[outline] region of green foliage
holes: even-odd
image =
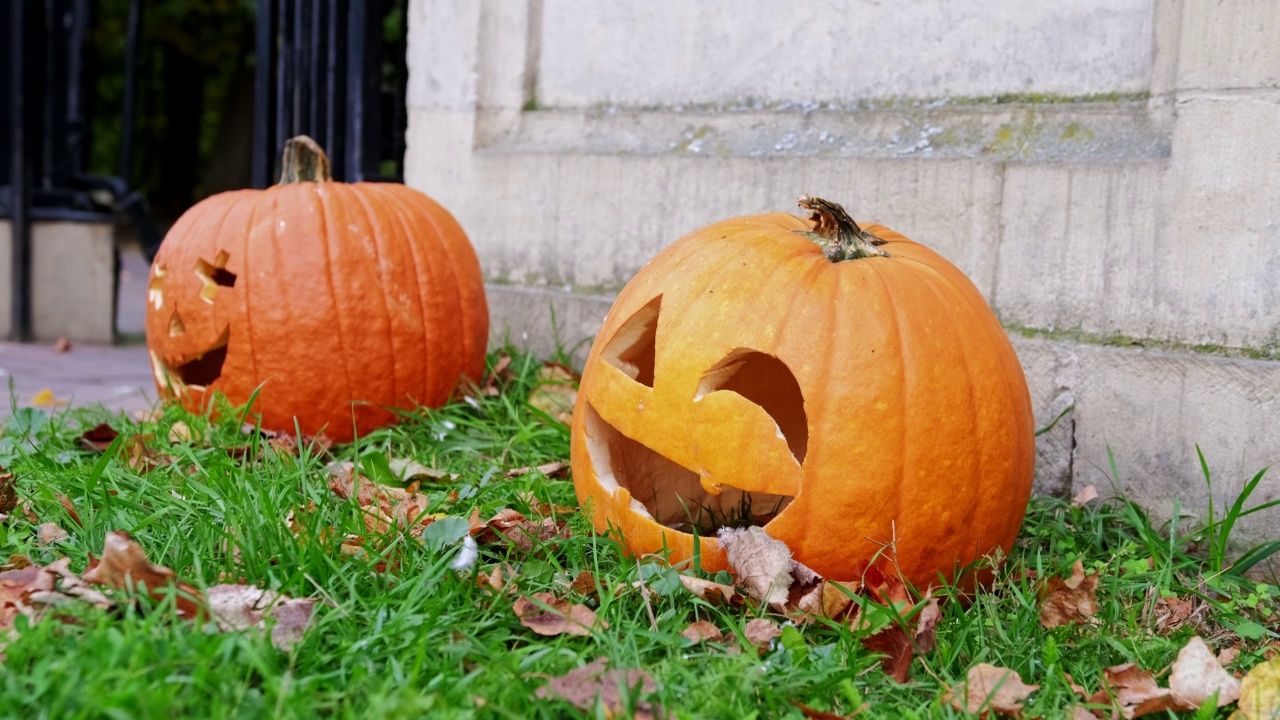
[[[1106,666],[1132,661],[1152,670],[1168,666],[1194,629],[1157,630],[1151,609],[1159,597],[1191,597],[1208,604],[1204,636],[1217,646],[1241,641],[1240,669],[1261,661],[1264,644],[1276,638],[1277,588],[1222,571],[1208,588],[1200,582],[1215,561],[1193,554],[1191,536],[1155,526],[1139,506],[1122,498],[1078,508],[1058,499],[1033,499],[1021,536],[987,590],[972,595],[950,586],[934,590],[942,609],[934,652],[914,660],[908,684],[892,683],[860,639],[897,617],[860,597],[872,629],[821,621],[790,627],[759,657],[742,639],[745,623],[763,611],[713,606],[683,590],[673,569],[625,556],[613,539],[594,534],[581,511],[569,517],[572,536],[529,556],[499,545],[481,545],[479,561],[467,571],[451,570],[473,506],[486,519],[505,507],[533,515],[529,502],[575,505],[572,482],[532,473],[506,478],[509,469],[568,459],[569,430],[526,406],[540,360],[517,354],[503,393],[403,415],[403,422],[336,449],[334,458],[276,453],[258,433],[243,434],[240,415],[224,410],[219,421],[167,407],[159,419],[142,423],[97,407],[50,414],[34,412],[6,424],[0,440],[13,443],[6,464],[18,479],[18,491],[42,521],[59,523],[72,536],[54,547],[39,543],[34,527],[24,522],[0,523],[0,550],[46,564],[64,555],[81,572],[111,529],[130,531],[152,559],[202,588],[222,581],[256,583],[298,597],[322,597],[317,621],[294,650],[280,653],[256,633],[210,633],[175,619],[166,607],[76,611],[67,621],[19,622],[0,675],[0,717],[337,717],[552,718],[583,716],[563,702],[532,699],[545,680],[605,655],[617,667],[644,668],[658,681],[655,699],[681,718],[801,718],[792,700],[840,714],[871,705],[859,718],[961,718],[939,698],[977,662],[1007,666],[1042,688],[1029,700],[1025,716],[1057,718],[1079,701],[1063,675],[1095,691]],[[360,507],[331,493],[324,466],[333,459],[357,462],[377,475],[393,459],[408,459],[458,475],[420,486],[431,512],[459,519],[434,523],[420,540],[393,529],[380,549],[362,557],[341,552],[344,536],[368,534]],[[609,625],[588,637],[540,637],[521,626],[511,610],[514,596],[488,592],[477,583],[478,574],[502,563],[519,567],[518,595],[546,591],[588,605]],[[1077,560],[1101,575],[1097,623],[1047,629],[1038,622],[1038,579],[1063,572]],[[75,438],[103,420],[178,460],[145,473],[131,468],[122,445],[101,455],[81,449]],[[679,634],[694,620],[707,620],[740,638],[733,647],[689,642]],[[568,585],[583,570],[597,579],[598,596],[577,596]],[[179,420],[200,440],[170,446],[164,439]],[[1229,538],[1220,521],[1196,538]],[[58,495],[70,498],[84,526],[74,524]],[[1203,707],[1196,718],[1225,718],[1226,711]],[[239,460],[226,450],[248,444]],[[630,588],[643,580],[647,596]]]

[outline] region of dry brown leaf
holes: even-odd
[[[832,619],[838,619],[846,615],[848,610],[854,606],[852,596],[857,594],[861,588],[860,582],[826,581],[823,586],[821,612],[823,616]]]
[[[7,471],[3,468],[0,468],[0,513],[7,514],[13,511],[18,506],[18,498],[16,492],[16,481],[13,473]]]
[[[791,704],[800,710],[803,716],[812,720],[848,720],[871,708],[865,703],[847,715],[843,715],[817,710],[798,701],[794,700],[788,700]]]
[[[985,716],[990,712],[1015,717],[1019,716],[1022,708],[1021,702],[1040,686],[1024,684],[1018,672],[984,663],[973,666],[968,672],[966,681],[947,691],[943,696],[943,701],[948,702],[959,711]]]
[[[166,588],[175,587],[174,599],[178,615],[186,619],[194,619],[203,615],[204,598],[196,588],[178,579],[171,569],[150,563],[141,547],[127,532],[114,531],[107,534],[104,540],[103,554],[100,560],[91,559],[90,567],[82,576],[86,582],[124,590],[131,590],[139,585],[144,585],[150,597],[159,602],[167,596]]]
[[[1089,703],[1094,704],[1115,706],[1126,719],[1175,708],[1175,703],[1169,690],[1159,687],[1150,671],[1144,670],[1132,663],[1105,668],[1103,676],[1103,687],[1089,699]]]
[[[72,349],[73,345],[71,340],[66,335],[60,335],[51,347],[51,348],[54,353],[61,354],[68,352]]]
[[[482,570],[478,573],[476,581],[478,585],[494,592],[510,594],[517,590],[514,581],[518,574],[516,569],[508,565],[496,565],[487,573]]]
[[[1233,703],[1239,698],[1240,682],[1222,667],[1217,658],[1201,638],[1196,635],[1180,651],[1169,675],[1169,686],[1175,703],[1183,710],[1194,710],[1216,693],[1218,708]]]
[[[768,650],[772,641],[776,638],[781,636],[782,630],[775,621],[765,618],[756,618],[747,622],[744,628],[744,638],[761,654]]]
[[[78,575],[69,570],[71,558],[61,558],[44,568],[44,571],[58,578],[60,590],[67,595],[80,599],[102,608],[109,608],[112,604],[111,600],[100,591],[88,584]]]
[[[725,638],[721,630],[715,625],[705,620],[700,620],[692,623],[680,634],[694,643],[706,641],[715,642],[723,642]]]
[[[1082,706],[1074,706],[1072,710],[1072,720],[1097,720],[1097,716],[1092,712]]]
[[[554,636],[563,634],[578,635],[589,635],[593,630],[597,622],[596,613],[583,605],[570,603],[568,600],[557,598],[550,592],[536,593],[532,598],[524,597],[517,598],[513,606],[513,611],[523,625],[538,634],[546,636]],[[607,624],[601,621],[600,626],[607,629]]]
[[[1156,600],[1155,611],[1155,626],[1157,631],[1164,633],[1170,632],[1179,628],[1193,616],[1195,609],[1195,604],[1193,600],[1188,598],[1168,597],[1161,597]]]
[[[171,464],[176,459],[170,455],[158,453],[147,446],[147,442],[153,436],[142,434],[133,436],[126,440],[123,446],[129,467],[135,472],[143,474],[163,464]]]
[[[210,613],[222,631],[238,631],[254,629],[265,629],[269,619],[275,619],[270,634],[272,644],[279,650],[288,652],[301,640],[311,620],[318,599],[312,598],[293,599],[286,595],[251,586],[222,584],[206,589],[206,597]]]
[[[784,608],[789,600],[789,592],[793,581],[791,551],[784,543],[769,536],[763,528],[753,526],[745,529],[722,529],[718,535],[719,544],[726,552],[728,564],[733,571],[738,585],[745,589],[749,595],[778,609]]]
[[[186,442],[190,442],[196,437],[189,427],[184,421],[176,421],[171,426],[168,433],[168,440],[170,444],[178,444]]]
[[[628,703],[624,701],[624,693],[628,696],[653,694],[658,688],[651,675],[642,670],[607,670],[608,660],[602,657],[588,665],[576,669],[563,676],[549,678],[548,683],[535,692],[536,697],[543,700],[556,698],[564,700],[581,710],[590,711],[596,708],[597,702],[604,707],[607,717],[615,717],[629,712]],[[651,720],[668,717],[660,706],[649,702],[641,701],[636,703],[633,717],[637,720]]]
[[[528,399],[528,404],[566,425],[571,423],[573,410],[577,397],[577,385],[579,378],[576,372],[563,364],[549,362],[537,371],[535,379],[536,384]]]
[[[913,648],[901,626],[893,623],[875,633],[864,637],[861,644],[870,651],[884,654],[881,662],[883,671],[899,683],[906,683],[909,675],[909,670],[913,655]]]
[[[577,513],[578,507],[556,505],[542,501],[532,492],[526,492],[521,494],[517,497],[527,504],[532,512],[542,516],[563,515]]]
[[[937,598],[929,597],[917,617],[917,624],[914,636],[916,651],[923,655],[932,651],[936,645],[936,625],[941,615],[939,604]]]
[[[1081,508],[1087,503],[1100,496],[1095,485],[1091,484],[1084,487],[1071,501],[1072,506],[1076,508]]]
[[[1099,578],[1097,574],[1085,575],[1082,561],[1077,560],[1073,567],[1071,577],[1064,579],[1055,576],[1048,579],[1041,591],[1040,623],[1046,628],[1053,628],[1075,623],[1085,623],[1094,617],[1098,608],[1096,594]]]
[[[60,493],[55,493],[56,498],[65,510],[72,521],[79,527],[83,527],[83,523],[80,518],[77,512],[73,501],[67,496]]]
[[[684,587],[690,592],[714,606],[731,605],[739,605],[743,604],[742,596],[736,592],[733,587],[708,580],[681,574],[679,578]]]
[[[1231,717],[1231,720],[1274,720],[1280,713],[1280,659],[1272,659],[1257,665],[1248,672],[1241,682],[1238,709]]]
[[[107,423],[101,423],[82,433],[78,439],[79,444],[87,450],[101,452],[107,450],[120,433]]]
[[[910,595],[902,579],[895,575],[886,575],[873,565],[867,569],[863,575],[863,586],[869,590],[873,598],[882,605],[896,609],[900,615],[906,613],[913,605]]]
[[[535,471],[540,473],[549,479],[561,476],[567,473],[569,468],[569,464],[565,462],[552,462],[533,467],[522,467],[509,470],[505,475],[506,478],[513,478],[528,474]]]
[[[512,379],[513,375],[509,370],[512,360],[510,355],[503,353],[483,379],[478,389],[479,393],[486,396],[496,396],[500,394],[499,381],[505,383]]]
[[[69,537],[69,533],[54,523],[44,523],[39,526],[39,540],[42,544],[51,545],[62,541]]]
[[[0,572],[0,631],[12,628],[18,615],[32,616],[33,609],[28,601],[29,594],[45,573],[41,567],[33,565],[20,569]]]
[[[570,589],[579,594],[588,597],[592,597],[598,595],[598,586],[595,578],[588,570],[581,570],[570,585]]]
[[[1220,665],[1225,667],[1234,663],[1237,659],[1241,651],[1240,646],[1236,646],[1226,647],[1220,650],[1217,654],[1217,659]]]

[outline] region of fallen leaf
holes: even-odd
[[[778,609],[784,608],[789,598],[789,591],[793,580],[791,570],[792,559],[790,550],[784,543],[769,536],[763,528],[753,526],[745,529],[722,528],[718,535],[719,544],[726,551],[728,563],[735,575],[738,584],[746,590],[749,595]]]
[[[1161,597],[1156,600],[1155,611],[1155,626],[1157,631],[1164,633],[1170,632],[1179,628],[1194,614],[1195,604],[1193,599],[1173,597]]]
[[[41,567],[33,565],[20,569],[0,572],[0,631],[12,628],[18,615],[32,616],[34,610],[28,601],[29,594],[36,583],[40,582],[44,573]]]
[[[741,595],[737,593],[733,587],[712,581],[682,574],[679,578],[683,586],[690,592],[714,606],[733,605],[741,605],[743,601]]]
[[[482,381],[478,389],[481,394],[488,396],[496,396],[500,394],[499,381],[508,382],[512,377],[509,368],[512,362],[512,357],[508,354],[502,353]]]
[[[270,632],[271,642],[277,649],[287,652],[301,640],[312,618],[318,599],[312,598],[293,599],[286,595],[251,586],[219,584],[208,588],[205,595],[210,614],[222,631],[240,631],[253,629],[264,630],[269,620],[275,620]]]
[[[656,683],[646,671],[636,669],[624,670],[617,669],[607,670],[608,659],[602,657],[587,665],[573,670],[562,676],[549,678],[548,683],[535,692],[536,697],[544,700],[558,698],[566,701],[581,710],[590,711],[595,709],[598,703],[603,706],[607,718],[630,713],[629,703],[623,698],[637,694],[646,695],[654,693],[657,689]],[[650,720],[668,717],[662,708],[654,703],[640,701],[635,703],[635,714],[631,716],[639,720]]]
[[[929,597],[917,617],[917,624],[914,636],[916,651],[923,655],[931,652],[936,647],[936,626],[941,614],[937,598]]]
[[[1241,682],[1237,711],[1231,716],[1231,720],[1274,720],[1280,713],[1280,659],[1274,659],[1258,664],[1247,673]]]
[[[107,423],[100,423],[81,434],[78,439],[79,444],[86,449],[91,451],[102,452],[108,449],[113,441],[118,437],[119,433]]]
[[[848,715],[839,715],[834,713],[817,710],[802,703],[795,700],[788,700],[792,705],[799,709],[804,717],[814,720],[847,720],[856,716],[870,708],[869,704],[864,703]]]
[[[1235,662],[1241,651],[1240,646],[1232,646],[1221,649],[1216,656],[1219,664],[1225,667]]]
[[[564,515],[576,513],[578,509],[577,507],[565,506],[557,505],[541,501],[533,492],[526,492],[519,495],[519,499],[527,504],[532,512],[542,516],[547,516]]]
[[[13,473],[0,468],[0,513],[10,513],[18,506],[18,498],[16,492],[16,481]]]
[[[886,575],[873,565],[867,569],[863,576],[863,586],[869,590],[873,598],[882,605],[895,609],[901,615],[907,612],[913,605],[910,595],[902,579],[895,575]]]
[[[32,406],[43,407],[59,407],[67,405],[67,401],[55,398],[51,389],[46,388],[39,391],[32,396],[30,403]]]
[[[152,436],[144,434],[129,437],[123,446],[129,467],[134,471],[140,474],[144,474],[163,464],[172,464],[176,458],[170,455],[158,453],[147,446],[147,442]]]
[[[565,425],[570,424],[577,395],[578,374],[566,366],[558,363],[548,362],[536,372],[535,385],[527,401],[530,406],[543,412]]]
[[[1097,720],[1097,716],[1092,712],[1082,706],[1074,706],[1073,711],[1072,720]]]
[[[509,470],[505,475],[506,478],[513,478],[528,474],[535,471],[542,474],[548,479],[558,477],[566,474],[569,468],[569,464],[564,462],[552,462],[533,467],[522,467]]]
[[[391,457],[388,461],[388,466],[395,477],[402,482],[408,483],[415,479],[425,479],[429,481],[438,480],[456,480],[459,475],[441,470],[429,467],[415,461]]]
[[[1088,700],[1091,704],[1116,706],[1126,719],[1175,708],[1175,703],[1169,690],[1159,687],[1150,671],[1141,669],[1134,662],[1106,668],[1103,674],[1103,687]]]
[[[686,638],[695,643],[706,641],[715,642],[724,642],[724,636],[720,629],[715,625],[705,620],[700,620],[692,623],[683,631],[681,632],[681,636]]]
[[[69,537],[69,533],[54,523],[44,523],[39,526],[39,540],[42,544],[51,545],[62,541]]]
[[[595,578],[588,570],[581,570],[570,585],[570,589],[579,594],[587,597],[591,597],[598,594],[598,586]]]
[[[1177,706],[1183,710],[1194,710],[1216,693],[1218,708],[1233,703],[1239,698],[1240,682],[1222,667],[1217,658],[1200,637],[1192,637],[1180,651],[1172,667],[1169,679],[1170,691]]]
[[[589,636],[597,622],[596,614],[587,607],[558,598],[546,591],[534,595],[532,599],[525,597],[518,598],[513,605],[513,611],[523,625],[538,634],[546,636],[554,636],[564,634]],[[607,628],[607,624],[602,621],[601,626]]]
[[[1099,578],[1097,574],[1085,575],[1082,561],[1077,560],[1073,567],[1071,576],[1065,580],[1056,576],[1048,579],[1041,592],[1040,622],[1046,628],[1053,628],[1075,623],[1083,623],[1094,617],[1098,609],[1096,593]]]
[[[153,422],[157,421],[164,416],[164,412],[162,408],[148,409],[138,409],[133,411],[132,415],[134,419],[142,423]]]
[[[175,587],[174,600],[178,615],[187,619],[195,619],[203,614],[204,597],[196,588],[178,579],[171,569],[150,563],[141,547],[126,531],[114,531],[106,534],[101,560],[91,559],[90,568],[82,575],[85,582],[131,591],[138,585],[144,586],[152,599],[160,603],[167,595],[166,588]]]
[[[168,433],[168,441],[172,444],[178,444],[192,441],[194,436],[192,432],[185,422],[181,421],[176,421],[171,426]]]
[[[974,666],[968,671],[966,681],[947,691],[943,696],[943,701],[960,711],[984,716],[993,711],[999,714],[1015,717],[1019,716],[1022,708],[1021,702],[1040,686],[1024,684],[1019,674],[1011,670],[983,663]]]
[[[1072,506],[1076,508],[1081,508],[1087,503],[1100,496],[1095,485],[1091,484],[1084,487],[1071,501]]]
[[[84,523],[80,521],[80,513],[76,512],[76,504],[72,499],[61,493],[54,493],[54,497],[58,498],[58,503],[62,505],[62,509],[67,511],[67,514],[76,525],[84,528]]]
[[[757,653],[764,653],[775,638],[782,636],[782,630],[777,623],[767,618],[758,618],[747,621],[747,625],[742,630],[742,636],[755,648]]]
[[[52,351],[58,354],[62,354],[70,351],[73,346],[71,341],[67,336],[63,335],[58,337],[51,347]]]
[[[902,627],[896,624],[892,624],[875,633],[864,637],[861,642],[870,651],[884,654],[881,663],[883,671],[899,683],[906,683],[909,676],[909,670],[913,655],[913,648]]]

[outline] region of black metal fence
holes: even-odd
[[[48,219],[102,222],[121,214],[132,220],[145,247],[152,255],[160,240],[142,196],[129,185],[133,162],[138,53],[145,0],[129,1],[119,170],[115,177],[85,174],[88,119],[85,115],[84,48],[94,3],[89,0],[3,0],[0,9],[0,51],[0,218],[12,222],[11,336],[27,340],[31,327],[30,289],[31,222]],[[351,182],[365,180],[401,181],[404,153],[406,64],[405,59],[407,0],[257,0],[255,100],[251,178],[253,187],[263,188],[275,181],[280,152],[287,137],[310,134],[329,151],[335,179]]]
[[[365,180],[401,181],[404,154],[406,57],[403,27],[406,0],[259,0],[257,22],[253,184],[260,188],[272,184],[278,173],[278,156],[287,138],[301,134],[310,135],[329,152],[335,179],[350,182]],[[398,13],[400,24],[388,34],[388,16]]]

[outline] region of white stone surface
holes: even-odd
[[[1069,95],[1146,90],[1153,57],[1153,0],[1076,0],[1058,3],[1039,3],[1020,0],[915,0],[911,2],[800,0],[648,0],[644,2],[583,2],[579,0],[544,0],[537,91],[538,104],[550,107],[579,107],[601,103],[645,106],[685,103],[824,102],[903,97],[981,96],[1005,93],[1048,93]]]
[[[1177,85],[1179,89],[1223,89],[1277,87],[1280,83],[1280,5],[1273,0],[1191,0],[1184,3],[1180,39]]]

